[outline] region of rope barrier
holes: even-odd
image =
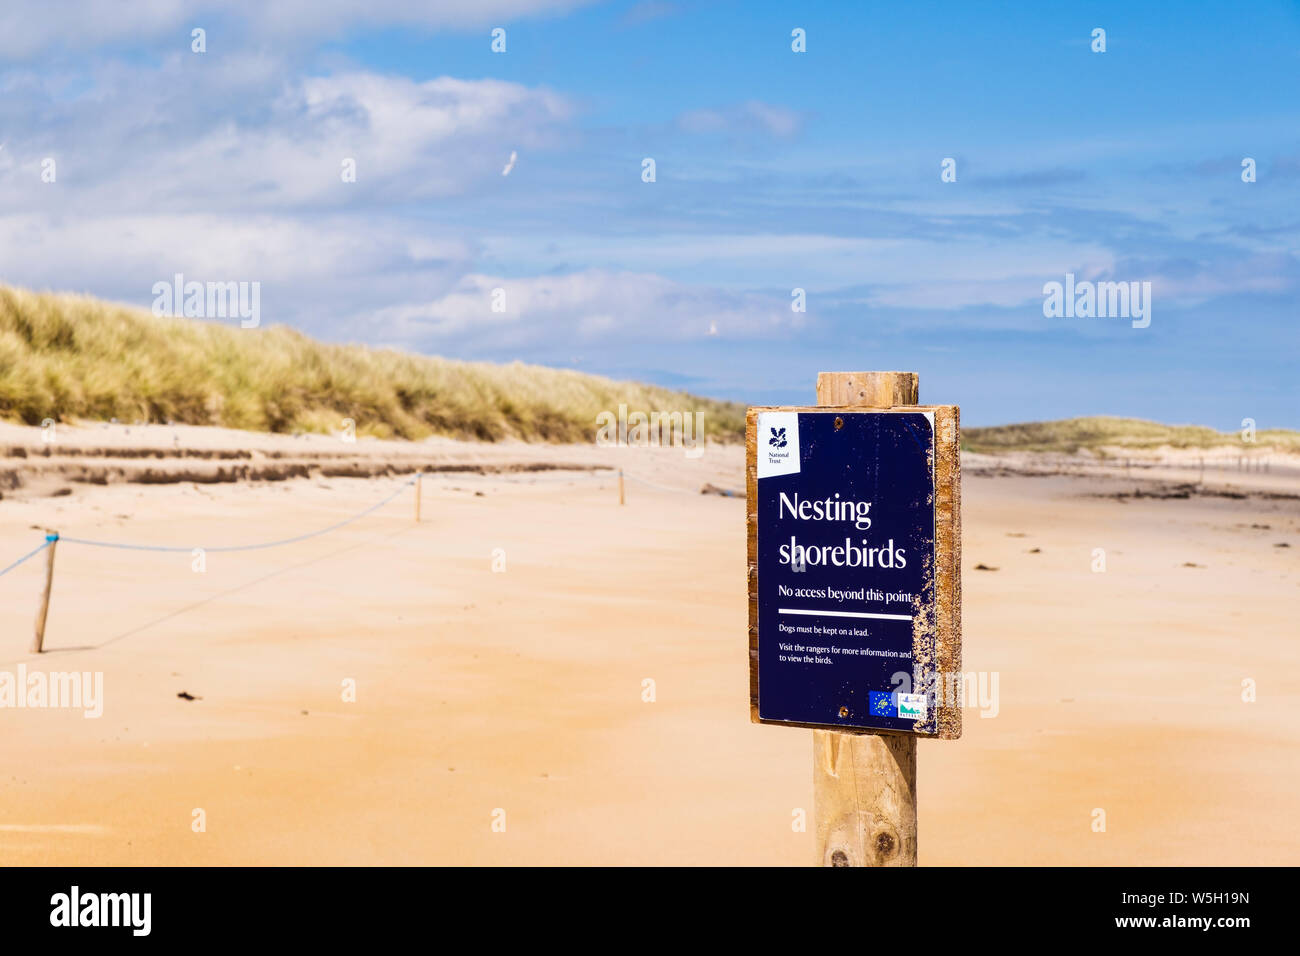
[[[696,494],[699,492],[694,492],[687,489],[675,488],[663,485],[637,477],[629,473],[625,473],[625,477],[646,486],[664,491],[680,493]]]
[[[260,550],[296,543],[337,530],[370,514],[392,501],[408,487],[419,482],[423,473],[418,473],[390,495],[368,508],[346,519],[315,531],[284,539],[245,545],[231,545],[202,548],[206,552],[225,553]],[[195,546],[151,545],[47,535],[45,542],[29,553],[21,557],[0,571],[0,576],[7,574],[48,548],[54,540],[87,546],[124,550],[147,551],[171,553],[188,553],[193,551]],[[625,473],[625,477],[648,487],[668,492],[694,494],[690,489],[674,488]],[[601,479],[614,478],[614,473],[589,472],[583,475],[570,477],[584,477]]]
[[[54,545],[60,540],[73,544],[113,549],[170,553],[189,553],[195,550],[194,546],[154,545],[108,541],[61,536],[56,532],[47,532],[41,545],[0,570],[0,578],[50,548],[42,602],[37,618],[35,637],[32,653],[41,653],[54,569]],[[389,495],[367,508],[345,519],[319,529],[289,538],[243,545],[226,545],[201,549],[215,553],[226,553],[262,550],[300,542],[337,530],[373,513],[395,499],[408,487],[416,486],[415,521],[420,521],[420,492],[423,473],[418,472]],[[634,476],[625,475],[645,486],[669,492],[693,494],[688,489],[674,488]],[[623,487],[624,471],[617,472],[619,505],[624,503]],[[603,479],[615,476],[590,471],[585,477]]]
[[[37,548],[0,571],[0,576],[5,575],[33,557],[39,554],[49,547],[51,542],[48,535],[46,541]]]
[[[541,472],[502,473],[491,475],[494,479],[506,484],[545,484],[548,480],[556,483],[565,482],[587,478],[594,479],[617,479],[617,470],[597,471],[585,470],[573,472],[557,470]],[[451,478],[459,477],[454,472],[445,476]]]
[[[336,530],[354,522],[386,505],[419,479],[418,473],[415,477],[405,482],[393,493],[374,505],[344,520],[324,528],[298,536],[274,541],[248,545],[226,546],[203,548],[205,552],[220,553],[259,550],[295,543]],[[132,550],[166,552],[192,552],[195,546],[162,546],[112,542],[85,539],[63,536],[60,541],[90,546]]]
[[[689,489],[671,487],[640,478],[627,472],[623,472],[625,478],[655,489],[670,492],[692,494],[698,493]],[[580,478],[617,480],[618,472],[593,472],[565,475],[562,480],[569,481]],[[501,479],[516,484],[524,483],[519,479]],[[528,483],[533,483],[534,479],[530,479]]]

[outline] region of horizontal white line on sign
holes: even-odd
[[[887,614],[854,612],[813,610],[806,609],[779,608],[778,612],[782,614],[788,614],[861,618],[872,619],[912,621],[912,615]]]

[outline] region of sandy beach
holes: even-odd
[[[3,426],[10,480],[0,501],[0,567],[37,546],[46,527],[69,537],[185,548],[171,553],[59,543],[44,655],[28,653],[44,568],[43,556],[0,578],[0,668],[103,673],[102,717],[87,719],[79,709],[0,709],[6,760],[0,779],[0,861],[10,864],[812,864],[812,835],[791,825],[801,808],[811,814],[811,731],[750,724],[747,692],[744,498],[698,493],[703,485],[743,489],[743,448],[713,445],[697,460],[673,449],[365,442],[341,449],[338,438],[255,436],[216,429],[60,427],[58,454],[42,455],[38,429]],[[1153,495],[1190,479],[1184,474],[1026,467],[974,456],[963,482],[964,670],[997,676],[997,709],[968,701],[962,740],[919,743],[920,862],[924,864],[1279,864],[1300,862],[1300,838],[1287,826],[1300,781],[1290,747],[1300,729],[1300,651],[1294,614],[1300,595],[1300,479],[1287,467],[1249,476],[1215,472],[1186,497]],[[306,472],[218,480],[202,470],[164,481],[159,470],[218,468],[241,462],[262,467],[307,461]],[[217,547],[294,537],[342,521],[395,493],[385,506],[333,532],[264,551],[218,552]],[[107,449],[213,449],[209,457],[113,457]],[[411,474],[441,463],[424,480],[417,524]],[[614,468],[627,471],[626,504],[620,507]],[[205,571],[194,571],[190,547],[207,547]],[[1256,681],[1257,700],[1242,701],[1245,679]],[[243,448],[249,459],[222,459],[216,451]],[[1106,832],[1093,832],[1094,810],[1105,810]],[[371,462],[359,475],[342,464]]]

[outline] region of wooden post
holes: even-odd
[[[35,623],[35,634],[31,653],[42,653],[44,636],[51,591],[56,547],[59,536],[57,532],[46,532],[47,549],[46,570],[43,591]]]
[[[910,736],[878,734],[853,734],[813,730],[814,815],[817,862],[824,866],[915,866],[917,862],[916,739]],[[918,375],[908,372],[822,373],[817,376],[817,404],[822,405],[849,405],[884,408],[918,404]]]
[[[417,473],[415,500],[415,521],[420,523],[421,513],[422,473]]]
[[[619,505],[624,505],[625,501],[624,486],[624,477],[623,470],[620,468],[618,475]]]

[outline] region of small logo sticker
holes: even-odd
[[[895,716],[895,706],[893,700],[893,692],[887,692],[869,691],[869,711],[873,716],[891,717]]]
[[[758,479],[800,473],[800,461],[798,413],[782,412],[767,412],[759,414],[756,461]]]
[[[925,695],[909,694],[898,694],[898,717],[907,719],[924,720],[926,716],[927,703]]]

